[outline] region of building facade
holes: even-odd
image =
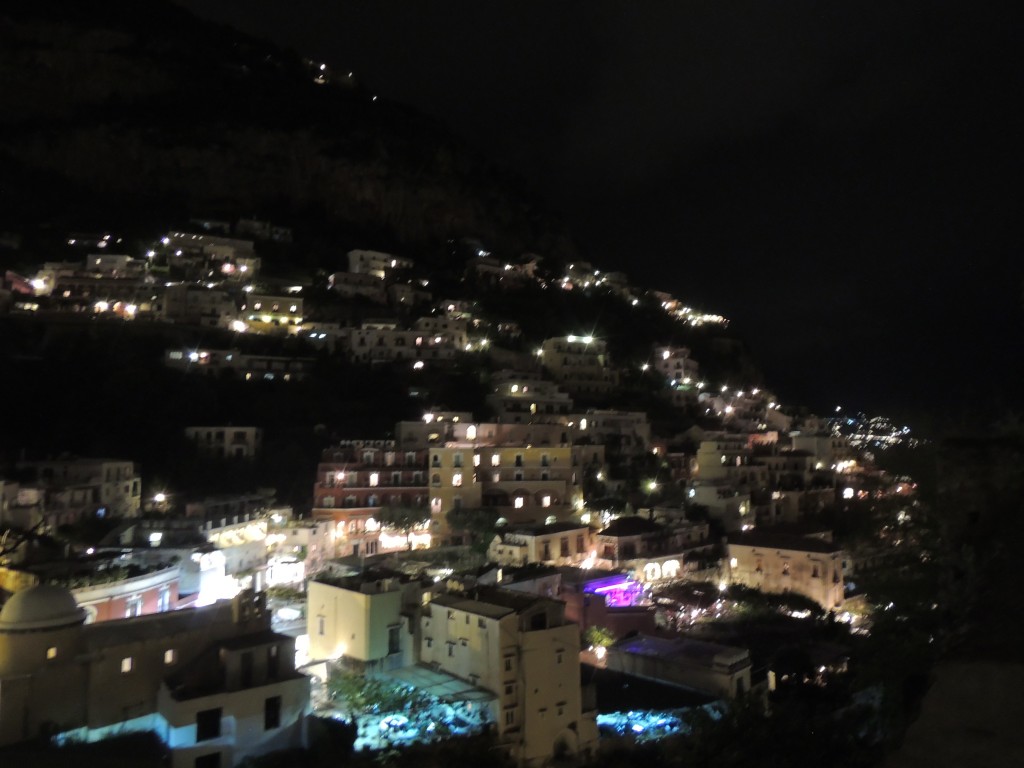
[[[846,556],[841,548],[830,541],[815,537],[808,537],[764,531],[755,531],[730,538],[728,545],[729,579],[733,582],[771,593],[794,592],[810,598],[827,610],[840,608],[844,601],[844,584],[843,573]]]
[[[585,756],[597,748],[596,712],[583,712],[579,663],[579,626],[566,620],[562,602],[498,589],[481,589],[472,594],[451,593],[435,597],[424,607],[421,618],[420,661],[494,693],[490,706],[498,740],[520,764],[540,764],[561,753]]]

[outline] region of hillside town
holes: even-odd
[[[380,250],[350,250],[338,270],[306,282],[272,276],[263,254],[293,242],[291,228],[244,217],[233,222],[203,219],[155,235],[137,252],[117,233],[69,233],[53,260],[2,278],[0,317],[11,329],[86,329],[95,334],[145,332],[147,339],[195,338],[154,350],[154,366],[181,383],[205,376],[212,386],[268,388],[286,398],[340,360],[351,377],[376,370],[406,387],[401,403],[382,399],[371,406],[387,428],[371,434],[332,424],[302,474],[313,481],[286,499],[268,481],[240,491],[216,479],[255,465],[268,453],[267,423],[181,423],[179,437],[197,482],[168,483],[172,468],[144,465],[130,442],[113,455],[75,456],[57,438],[0,470],[0,748],[44,737],[55,745],[96,742],[133,732],[155,733],[175,766],[233,766],[283,750],[309,750],[323,720],[345,725],[354,753],[486,736],[512,765],[586,764],[619,747],[691,732],[700,718],[719,720],[738,702],[811,698],[837,717],[855,707],[867,713],[857,734],[870,747],[885,739],[885,689],[871,649],[894,604],[869,586],[928,556],[916,481],[880,468],[879,453],[909,442],[909,430],[882,419],[821,417],[784,403],[760,380],[719,379],[686,344],[669,339],[604,338],[596,327],[528,329],[529,316],[493,309],[521,297],[572,295],[666,322],[677,338],[726,329],[728,320],[580,261],[549,268],[538,254],[499,259],[477,241],[453,242],[445,270]],[[480,397],[449,390],[442,401],[436,383],[450,372],[470,371],[481,385]]]

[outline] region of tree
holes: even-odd
[[[496,510],[483,507],[475,508],[457,507],[449,510],[446,514],[446,520],[450,529],[454,531],[466,531],[474,540],[482,539],[486,542],[495,531],[499,514]]]
[[[588,646],[599,647],[607,647],[613,644],[616,638],[613,632],[607,628],[594,625],[588,628],[584,634],[584,640]]]
[[[384,526],[393,528],[407,534],[416,527],[429,522],[431,518],[429,510],[426,506],[395,506],[390,505],[379,508],[375,518]]]

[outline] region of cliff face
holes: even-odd
[[[498,248],[571,255],[572,248],[560,227],[492,166],[467,150],[441,127],[404,108],[376,99],[345,73],[336,73],[228,29],[206,23],[167,3],[85,2],[73,4],[44,0],[26,10],[0,11],[0,80],[4,105],[0,115],[0,216],[10,225],[81,222],[100,215],[106,222],[141,211],[216,215],[249,212],[315,219],[328,227],[387,233],[387,239],[414,246],[460,236],[477,236]]]

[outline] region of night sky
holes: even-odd
[[[355,73],[379,97],[404,102],[442,121],[466,141],[518,175],[567,222],[577,243],[595,267],[625,270],[636,284],[667,289],[694,305],[727,315],[783,398],[823,408],[832,404],[954,424],[963,412],[991,414],[1020,403],[1024,385],[1020,376],[1024,275],[1017,257],[1022,124],[1016,113],[1024,86],[1017,44],[1020,26],[1004,4],[932,2],[605,2],[447,1],[185,0],[191,10]]]

